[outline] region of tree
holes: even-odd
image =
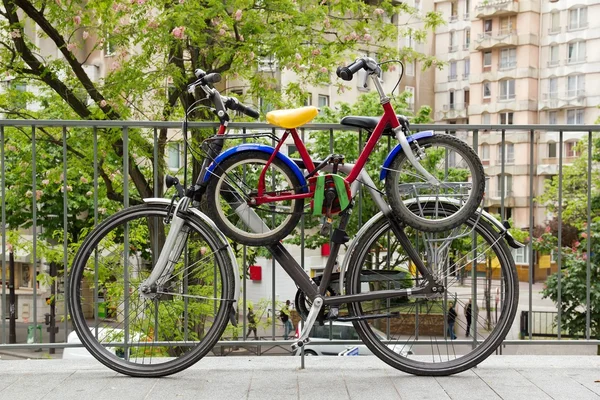
[[[579,158],[571,165],[563,167],[563,203],[558,205],[558,182],[557,177],[546,183],[545,193],[538,199],[557,215],[558,207],[562,205],[563,227],[567,226],[566,239],[563,231],[563,241],[559,245],[556,223],[551,221],[540,236],[533,241],[536,250],[547,253],[554,251],[562,253],[562,269],[548,278],[542,297],[552,299],[561,308],[561,329],[572,335],[585,336],[588,309],[591,317],[590,334],[592,338],[600,339],[600,291],[598,266],[600,262],[600,199],[599,173],[597,163],[600,159],[600,139],[597,135],[593,139],[592,157],[591,161],[585,156]],[[588,237],[587,217],[588,169],[589,161],[593,162],[590,193],[592,206],[590,231],[592,236]],[[590,276],[590,303],[587,302],[587,272],[588,257],[591,265]],[[580,144],[578,149],[587,155],[587,144]],[[586,251],[589,243],[591,252]],[[600,356],[600,345],[597,352]],[[558,283],[560,277],[560,293]]]
[[[418,59],[429,67],[435,60],[408,49],[397,50],[398,29],[386,21],[386,16],[398,13],[417,15],[413,8],[386,0],[377,5],[347,0],[330,3],[308,1],[272,0],[257,2],[245,0],[214,1],[100,0],[84,3],[56,1],[2,0],[3,7],[0,12],[0,70],[10,82],[6,91],[0,95],[0,109],[8,118],[53,119],[137,119],[160,120],[180,119],[186,108],[204,94],[186,92],[186,86],[195,80],[194,69],[220,73],[231,82],[238,80],[246,82],[249,98],[242,99],[250,103],[259,98],[276,107],[301,103],[304,98],[303,83],[291,83],[283,87],[272,73],[257,70],[267,59],[271,64],[295,72],[299,82],[332,84],[343,90],[341,81],[330,81],[334,68],[355,56],[360,48],[377,53],[380,60],[396,58]],[[123,144],[120,130],[100,130],[99,156],[100,196],[116,202],[115,208],[123,203],[122,182],[124,178],[132,180],[131,203],[139,202],[141,198],[163,193],[164,161],[168,138],[167,128],[158,133],[158,160],[154,159],[151,133],[141,130],[130,130],[130,158],[129,171],[122,171]],[[37,130],[39,156],[48,160],[47,169],[38,173],[38,180],[43,186],[32,189],[20,184],[8,195],[16,198],[10,205],[13,227],[26,224],[31,210],[17,206],[31,189],[49,211],[51,204],[60,204],[56,195],[61,173],[60,151],[50,147],[62,145],[61,130],[48,128]],[[67,140],[70,164],[66,184],[78,201],[68,212],[78,217],[91,212],[89,186],[93,156],[90,131],[68,129]],[[31,159],[27,146],[31,141],[28,132],[7,128],[6,142],[19,150],[23,160]],[[425,29],[401,28],[401,33],[423,40],[428,29],[434,28],[442,22],[440,14],[433,12],[423,16]],[[13,182],[28,182],[32,174],[26,162],[18,168],[11,169]],[[211,115],[204,107],[191,114],[192,119],[210,119]],[[97,80],[91,71],[103,57],[105,66]],[[193,131],[194,145],[211,133],[211,131]],[[159,165],[158,177],[159,187],[154,189],[151,167]],[[50,212],[62,221],[62,209],[58,207]],[[47,231],[50,235],[57,227],[50,221]],[[47,177],[55,187],[43,184]],[[58,48],[58,57],[48,46]],[[72,227],[78,232],[87,226]]]

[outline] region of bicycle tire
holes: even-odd
[[[226,236],[239,243],[252,246],[264,246],[278,242],[290,234],[296,227],[302,215],[304,204],[304,199],[297,199],[280,202],[273,202],[258,206],[249,206],[251,194],[257,190],[257,185],[261,171],[272,155],[263,152],[255,151],[249,151],[236,154],[224,160],[216,169],[208,184],[207,191],[207,213]],[[299,180],[290,168],[282,160],[275,158],[265,176],[265,191],[269,191],[284,192],[297,194],[302,193]],[[259,218],[262,225],[252,229],[240,217],[241,212],[245,217],[251,214]],[[231,206],[237,198],[240,206]]]
[[[518,307],[518,284],[514,260],[504,240],[487,222],[473,218],[465,222],[465,231],[474,230],[469,234],[479,251],[454,259],[455,272],[463,261],[463,272],[471,263],[471,269],[463,286],[448,278],[452,263],[440,262],[442,275],[437,277],[446,285],[442,299],[401,297],[389,299],[349,303],[348,307],[351,317],[367,317],[371,314],[379,317],[352,321],[356,330],[367,347],[384,362],[399,370],[416,375],[441,376],[459,373],[476,365],[489,356],[500,344],[510,329]],[[389,220],[382,215],[358,240],[357,246],[352,253],[346,280],[346,293],[351,295],[370,291],[412,286],[419,287],[424,279],[409,268],[404,270],[400,267],[388,268],[401,259],[402,255],[394,245],[394,235],[390,229]],[[450,335],[448,315],[448,299],[453,295],[457,303],[472,297],[472,323],[467,341],[455,342]],[[377,269],[371,269],[380,259],[372,252],[386,242],[395,250],[388,254],[385,267],[398,273],[398,277],[378,279],[378,283],[367,283],[361,280],[364,271],[369,270],[370,275],[377,274]],[[481,260],[485,250],[489,250],[499,265],[498,278],[481,281],[473,271],[479,272],[480,265],[473,269],[472,259]],[[495,322],[490,313],[490,303],[494,285],[502,294],[502,304],[497,303],[496,310],[501,307],[501,313]],[[416,234],[409,230],[408,234],[420,254],[425,253],[426,244],[423,233]],[[455,321],[455,327],[468,327],[466,317],[462,318],[460,310],[454,310],[459,314]],[[431,238],[440,234],[427,234]],[[488,255],[484,264],[487,269]],[[470,248],[462,242],[463,248]],[[462,303],[463,311],[467,303]],[[377,281],[371,277],[370,282]],[[468,334],[466,328],[462,333]]]
[[[414,154],[422,165],[442,182],[441,186],[436,188],[427,184],[426,178],[420,175],[411,164],[403,151],[399,152],[392,161],[385,182],[385,190],[392,210],[397,217],[408,225],[421,231],[434,232],[442,232],[457,227],[467,220],[479,207],[485,193],[485,176],[483,166],[475,151],[463,141],[453,136],[445,134],[435,134],[433,136],[418,140],[418,145],[422,151],[421,156]],[[420,216],[420,210],[411,210],[407,204],[412,195],[416,196],[416,201],[420,203],[436,203],[439,207],[443,207],[443,202],[437,202],[439,198],[452,198],[461,204],[457,211],[451,214],[444,213],[442,218],[438,215]],[[464,168],[451,167],[450,163],[466,166],[471,180],[471,189],[467,189],[464,185],[466,176],[460,171]],[[464,181],[447,181],[448,173],[455,173],[456,178]],[[411,146],[414,153],[418,153],[417,145],[413,142]],[[419,193],[419,186],[414,184],[420,184],[424,193]],[[441,149],[447,150],[442,159]],[[462,194],[466,190],[468,194]]]
[[[231,260],[227,253],[228,243],[220,237],[203,221],[189,213],[180,212],[179,216],[184,219],[184,229],[189,230],[185,248],[165,284],[157,288],[153,298],[144,297],[139,289],[141,283],[150,273],[151,267],[157,258],[167,233],[163,220],[168,214],[168,204],[144,204],[120,211],[103,222],[88,235],[79,249],[73,262],[69,283],[69,305],[74,327],[82,343],[97,360],[114,371],[134,377],[159,377],[174,374],[192,365],[208,353],[219,339],[226,327],[231,314],[235,285]],[[100,295],[104,302],[98,301]]]

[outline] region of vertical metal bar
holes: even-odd
[[[272,339],[275,340],[276,332],[276,292],[275,281],[276,277],[275,270],[275,266],[276,266],[274,257],[272,257],[272,273],[271,275],[272,279],[272,283],[271,287],[272,291],[271,296],[272,294],[272,313],[273,311],[272,320]],[[273,137],[276,133],[274,127],[272,130]],[[272,143],[274,146],[274,139]]]
[[[362,213],[363,203],[363,189],[362,185],[359,185],[358,192],[358,228],[362,227],[362,223],[363,217]],[[362,149],[362,129],[359,129],[358,152],[359,155]]]
[[[506,178],[505,173],[506,147],[505,138],[506,134],[505,129],[502,129],[501,134],[501,169],[500,190],[501,194],[500,198],[501,204],[501,220],[504,221],[505,219],[505,203],[504,198],[506,195]]]
[[[535,139],[533,128],[530,132],[530,143],[529,152],[530,150],[529,158],[530,162],[529,175],[529,232],[530,242],[533,238],[534,216],[534,165],[536,164],[534,161],[534,153]],[[533,245],[530,243],[528,251],[530,255],[529,260],[529,269],[528,273],[529,277],[529,283],[528,316],[527,314],[528,322],[528,334],[530,341],[532,338],[532,324],[533,318],[532,314],[533,288],[533,281],[534,259]]]
[[[68,246],[68,214],[67,189],[66,185],[68,168],[67,153],[67,127],[63,125],[62,134],[63,176],[65,177],[63,185],[63,258],[64,280],[64,291],[63,295],[65,299],[64,306],[65,323],[69,318],[66,318],[68,311],[66,297],[69,292],[68,287],[68,254],[67,250]],[[69,328],[67,324],[65,327],[65,342],[67,341]],[[58,279],[58,272],[57,275],[54,279]],[[52,283],[56,285],[56,282]]]
[[[37,185],[36,174],[36,147],[35,126],[32,126],[32,202],[33,219],[32,224],[33,244],[32,261],[33,271],[32,275],[33,293],[33,329],[34,327],[33,343],[36,343],[37,329],[37,273],[38,269],[37,260],[37,202],[36,189]],[[64,179],[65,183],[67,178],[65,175]],[[65,191],[66,193],[66,186]]]
[[[158,173],[159,166],[158,143],[158,132],[157,127],[153,127],[153,140],[154,144],[153,149],[154,163],[153,168],[154,188],[153,192],[155,197],[159,196],[158,186],[159,188]],[[184,145],[185,147],[185,142]]]
[[[93,200],[94,208],[94,227],[98,226],[98,152],[98,136],[97,127],[93,126],[93,161],[94,175],[93,179],[94,187]],[[98,337],[98,292],[99,284],[98,255],[97,247],[94,251],[94,324],[95,329],[94,334],[97,339]],[[67,337],[65,337],[65,341],[67,341]]]
[[[588,155],[587,178],[587,236],[586,240],[587,244],[586,261],[586,305],[587,303],[586,312],[586,339],[589,340],[591,335],[591,300],[590,296],[591,286],[591,214],[591,204],[592,192],[591,194],[592,182],[591,178],[592,172],[592,162],[593,164],[592,155],[593,143],[592,138],[592,134],[591,130],[588,134]]]
[[[0,168],[1,214],[1,225],[2,249],[2,308],[1,312],[2,324],[2,344],[6,344],[6,314],[5,314],[7,302],[6,297],[6,259],[7,255],[6,236],[6,226],[5,187],[5,168],[4,145],[4,126],[0,126]]]
[[[557,289],[558,293],[557,302],[557,329],[558,339],[561,340],[562,300],[562,289],[561,285],[562,265],[562,190],[563,168],[563,133],[562,129],[559,133],[559,163],[558,198],[558,272]]]
[[[124,349],[125,359],[128,359],[129,323],[129,265],[128,261],[129,257],[129,224],[126,222],[124,229],[124,300]],[[125,208],[129,207],[129,169],[128,126],[124,126],[122,129],[123,145],[123,190],[124,206]]]
[[[471,269],[472,288],[471,289],[471,305],[472,315],[471,319],[472,341],[472,349],[477,348],[477,325],[478,317],[477,294],[477,266],[478,262],[477,245],[477,238],[475,230],[472,235],[473,243],[472,241],[473,259]],[[473,131],[473,149],[478,153],[478,131],[477,129]]]

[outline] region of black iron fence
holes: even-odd
[[[71,330],[65,296],[69,264],[74,254],[74,246],[85,232],[119,207],[126,207],[144,197],[164,197],[164,173],[178,174],[190,181],[192,168],[188,162],[192,156],[182,144],[183,137],[179,122],[111,121],[64,121],[0,120],[0,188],[2,212],[1,244],[0,349],[73,347],[78,345],[67,343]],[[564,237],[562,207],[565,192],[563,178],[565,167],[579,159],[586,159],[584,185],[577,190],[587,215],[580,233],[591,239],[593,191],[598,188],[592,177],[598,170],[593,159],[594,125],[413,125],[414,130],[434,130],[455,134],[467,141],[478,151],[489,177],[484,207],[503,219],[510,219],[531,238],[551,219],[545,204],[536,201],[549,177],[558,176],[558,196],[555,201],[557,241],[562,244]],[[539,293],[547,278],[563,268],[563,256],[561,252],[547,254],[530,246],[514,253],[521,285],[522,315],[504,344],[524,343],[518,337],[530,340],[539,334],[562,339],[562,309]],[[243,274],[240,314],[243,332],[238,341],[220,342],[219,346],[276,346],[284,343],[281,339],[282,328],[276,317],[278,292],[275,265],[272,260],[270,295],[267,299],[267,326],[262,329],[260,342],[246,339],[247,286],[251,276]],[[585,325],[577,336],[589,344],[599,344],[597,322],[591,321],[591,306],[579,311],[585,313]],[[337,131],[353,131],[338,124],[310,124],[303,129],[303,133],[322,131],[329,135],[329,149],[333,151]],[[583,262],[585,270],[585,304],[592,304],[592,263],[589,255]],[[270,124],[234,124],[229,127],[244,133],[258,130],[276,132]],[[358,201],[359,226],[371,216],[363,212],[361,192]],[[210,130],[217,127],[212,123],[191,123],[189,128]],[[357,153],[366,139],[365,132],[357,131],[355,149]],[[304,238],[301,234],[299,257],[304,268],[306,259]],[[240,261],[245,271],[249,265],[249,256],[245,248],[241,252]],[[559,304],[563,288],[560,273],[557,278]],[[587,254],[592,256],[591,240],[587,240]],[[107,146],[106,136],[111,136],[112,146]],[[536,324],[543,324],[546,328],[538,329]],[[293,145],[285,149],[293,153]],[[571,344],[571,340],[558,343]]]

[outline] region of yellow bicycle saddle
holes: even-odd
[[[308,106],[295,109],[279,110],[268,112],[266,115],[267,122],[273,125],[287,129],[296,128],[310,122],[318,113],[318,109],[313,106]]]

